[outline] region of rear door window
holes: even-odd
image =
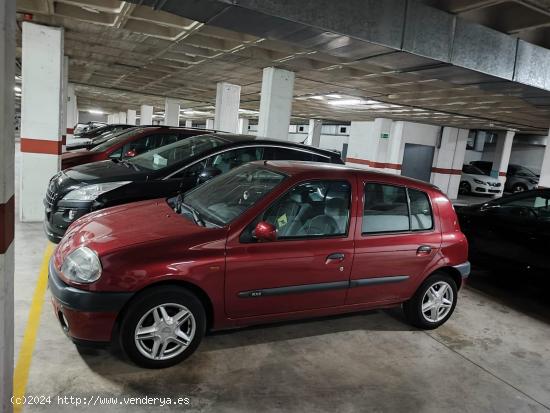
[[[303,161],[326,162],[330,162],[330,158],[320,155],[305,151],[297,150],[289,148],[271,148],[272,153],[270,158],[273,160],[292,160]]]

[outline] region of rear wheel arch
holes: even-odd
[[[450,266],[444,266],[446,267],[441,267],[436,269],[432,271],[427,275],[423,281],[427,279],[435,273],[442,272],[447,274],[451,276],[455,282],[458,290],[460,290],[462,286],[462,282],[463,280],[461,275],[460,272],[456,269]]]

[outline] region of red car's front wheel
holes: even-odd
[[[206,318],[204,309],[200,301],[194,294],[183,288],[171,286],[163,286],[146,291],[131,302],[122,319],[120,331],[121,346],[129,358],[137,364],[147,368],[162,368],[174,365],[182,361],[194,352],[205,334],[206,324]]]

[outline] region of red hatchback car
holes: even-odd
[[[225,329],[278,320],[302,318],[402,305],[408,320],[416,326],[427,329],[436,328],[451,316],[457,301],[457,292],[469,274],[468,247],[451,203],[441,191],[430,184],[406,178],[333,165],[304,162],[266,161],[246,164],[214,179],[178,198],[146,201],[90,213],[74,223],[58,246],[50,263],[49,278],[55,312],[65,332],[76,342],[108,342],[118,339],[129,357],[139,365],[154,368],[172,365],[191,355],[207,330]]]
[[[211,131],[206,130],[186,128],[155,126],[147,127],[134,127],[123,131],[89,149],[84,149],[66,152],[62,154],[62,164],[61,169],[67,169],[79,165],[110,159],[116,161],[124,160],[168,144],[173,143],[187,137],[208,133]]]

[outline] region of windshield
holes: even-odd
[[[482,175],[486,175],[482,170],[475,166],[471,165],[464,165],[462,171],[467,174]]]
[[[182,202],[190,207],[205,221],[210,222],[217,226],[225,226],[238,217],[264,197],[287,177],[281,173],[269,170],[254,164],[246,164],[211,180],[186,194]]]
[[[214,135],[200,135],[181,140],[171,144],[163,146],[130,159],[128,162],[139,167],[140,169],[157,170],[166,168],[197,155],[204,153],[209,150],[222,145],[227,142]]]
[[[115,131],[105,132],[103,136],[94,141],[95,146],[89,150],[91,151],[96,152],[101,152],[113,146],[114,145],[124,141],[129,137],[139,132],[141,128],[130,128],[122,131],[119,130]]]
[[[515,171],[515,175],[530,177],[537,177],[537,175],[531,170],[525,167],[519,166]]]

